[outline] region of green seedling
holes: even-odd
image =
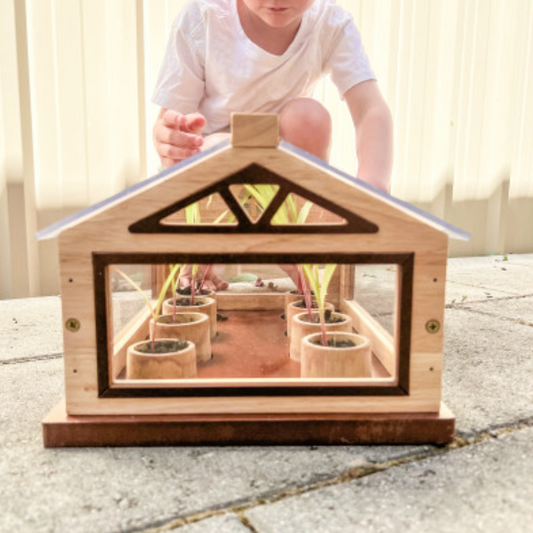
[[[176,322],[177,308],[177,292],[182,271],[180,264],[170,264],[169,267],[171,273],[175,267],[178,267],[176,271],[176,275],[173,276],[171,280],[171,288],[173,304],[173,315],[172,313],[174,323]]]
[[[198,202],[196,202],[185,207],[185,212],[186,220],[187,224],[196,225],[201,223],[201,217],[200,206]],[[191,291],[190,304],[194,305],[195,292],[196,286],[196,278],[198,271],[199,265],[194,263],[191,267]],[[208,269],[206,269],[206,274],[202,283],[202,286],[205,281],[207,275]],[[208,205],[211,201],[211,197],[210,197]]]
[[[324,272],[321,279],[320,277],[318,265],[303,264],[302,267],[304,272],[315,295],[317,301],[321,332],[321,337],[323,346],[328,346],[325,325],[325,303],[328,287],[330,283],[337,266],[336,264],[329,264],[325,265]]]

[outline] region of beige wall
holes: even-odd
[[[0,5],[0,299],[57,293],[57,264],[54,243],[36,243],[33,232],[69,214],[94,203],[154,173],[158,165],[149,130],[158,110],[149,102],[170,25],[185,0],[1,0]],[[395,121],[395,162],[391,192],[471,232],[473,236],[470,243],[452,242],[450,255],[533,252],[533,2],[526,0],[339,0],[354,16]],[[353,131],[347,111],[330,82],[323,83],[316,96],[330,108],[335,124],[332,164],[352,174],[356,168]]]

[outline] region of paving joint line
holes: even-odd
[[[467,306],[473,303],[480,303],[478,302],[469,302],[469,304],[454,305],[451,309],[458,309],[472,313],[499,319],[508,322],[515,324],[523,325],[533,327],[533,323],[526,320],[521,319],[517,319],[500,315],[486,311],[478,309],[473,309]]]
[[[453,308],[461,308],[464,306],[471,304],[485,304],[493,302],[505,301],[512,300],[516,300],[533,297],[533,293],[527,293],[529,294],[507,296],[492,298],[494,297],[474,300],[465,300],[458,302],[451,301],[453,302],[445,305],[446,309]],[[478,287],[476,286],[470,286],[473,287]]]
[[[0,360],[0,365],[20,364],[29,362],[47,360],[59,359],[63,357],[63,353],[53,353],[51,354],[46,354],[34,356],[30,356],[5,360]]]
[[[210,518],[227,514],[233,514],[239,517],[243,525],[249,529],[251,533],[259,533],[250,523],[245,514],[250,509],[265,505],[269,505],[285,499],[345,483],[407,464],[413,463],[446,454],[465,447],[474,445],[519,431],[533,426],[533,417],[513,424],[494,428],[486,428],[472,437],[466,437],[456,436],[451,443],[442,446],[436,445],[420,453],[416,453],[380,463],[367,463],[348,469],[336,476],[329,479],[309,483],[303,486],[296,486],[283,490],[276,495],[259,497],[245,504],[230,504],[224,507],[194,513],[174,520],[164,525],[153,528],[132,531],[131,533],[164,533],[170,530],[177,529]]]

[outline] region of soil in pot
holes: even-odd
[[[207,297],[211,298],[216,301],[217,299],[217,295],[216,291],[211,290],[203,288],[201,291],[198,291],[198,287],[195,291],[194,299],[199,298]],[[178,299],[185,298],[191,298],[191,286],[183,288],[177,288],[176,295]]]
[[[308,313],[304,312],[293,316],[292,321],[290,344],[290,356],[292,360],[300,361],[301,345],[302,339],[306,336],[311,334],[320,332],[320,323],[318,311],[312,311],[312,321],[310,321]],[[326,310],[326,323],[325,327],[327,332],[332,331],[339,331],[352,332],[352,319],[347,315],[341,313],[333,312]]]
[[[303,338],[301,345],[301,378],[362,378],[371,377],[371,348],[369,340],[365,337],[354,333],[342,332],[330,332],[326,334],[328,346],[322,345],[321,333],[314,333]]]
[[[285,314],[287,322],[286,327],[287,337],[291,337],[292,323],[292,318],[297,314],[299,314],[307,310],[305,300],[302,299],[291,302],[287,305]],[[326,302],[325,304],[326,310],[326,314],[329,310],[330,313],[334,311],[334,305],[330,303]],[[314,299],[312,302],[312,310],[317,310],[318,308],[317,302]],[[316,315],[317,319],[318,321],[318,315]]]
[[[328,347],[341,348],[347,348],[354,347],[357,345],[353,341],[348,339],[344,340],[332,339],[327,339]],[[323,346],[322,339],[318,337],[318,339],[310,341],[313,344]]]
[[[195,296],[203,297],[206,296],[210,297],[214,297],[216,293],[213,291],[205,289],[202,289],[200,293],[196,288],[195,292]],[[192,290],[191,286],[183,288],[181,288],[177,289],[177,295],[182,296],[191,296]]]
[[[151,342],[147,341],[136,346],[135,350],[143,354],[164,354],[172,352],[176,352],[180,351],[184,349],[188,346],[188,342],[186,340],[172,339],[168,339],[164,340],[158,340],[154,343],[153,350]]]
[[[170,314],[159,317],[156,328],[156,336],[162,338],[169,338],[180,339],[193,342],[196,347],[196,356],[198,362],[205,362],[210,360],[212,356],[210,333],[210,320],[208,316],[202,313],[192,312],[180,312],[175,315]]]
[[[155,343],[155,348],[152,352],[152,343],[148,341],[142,341],[129,346],[127,352],[127,379],[189,379],[197,377],[196,356],[196,349],[194,343],[177,339],[157,339]]]

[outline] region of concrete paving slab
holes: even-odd
[[[504,319],[513,322],[533,326],[533,296],[527,296],[523,297],[513,297],[483,302],[474,302],[469,304],[465,303],[460,308],[478,313],[489,315]],[[533,344],[530,352],[533,354]]]
[[[487,291],[495,297],[501,293],[520,296],[533,294],[533,262],[530,262],[528,256],[493,256],[470,258],[449,259],[447,269],[447,281],[450,287],[448,292],[452,295],[452,290],[460,290],[460,285],[480,288]]]
[[[500,299],[512,297],[518,298],[519,294],[511,294],[500,290],[488,289],[484,287],[473,286],[462,283],[458,283],[448,280],[446,286],[445,301],[446,305],[467,305],[473,302],[483,302],[495,299]]]
[[[501,256],[503,260],[503,258],[507,257],[507,259],[513,263],[533,266],[533,253],[529,253],[531,254],[507,254],[507,256]]]
[[[0,365],[0,480],[0,500],[3,504],[0,516],[0,531],[23,532],[116,533],[120,531],[137,531],[170,523],[178,518],[207,510],[224,509],[273,495],[291,488],[305,486],[335,477],[361,463],[378,462],[399,458],[430,447],[399,446],[341,447],[254,447],[114,448],[44,450],[42,446],[40,421],[49,409],[61,398],[63,386],[62,360],[52,360]]]
[[[530,383],[533,372],[533,328],[527,325],[517,324],[495,317],[469,311],[465,309],[447,309],[445,319],[443,394],[443,400],[456,415],[456,427],[459,434],[469,436],[479,431],[517,422],[533,417],[533,388]]]
[[[533,532],[533,483],[523,481],[533,479],[533,463],[530,459],[533,449],[533,428],[528,428],[504,437],[473,445],[424,460],[407,464],[349,482],[314,491],[248,510],[245,514],[257,533],[346,533],[359,531],[384,533],[397,531],[419,533],[425,531],[436,533],[478,532],[488,533]]]
[[[240,518],[232,512],[224,515],[205,519],[195,523],[186,525],[181,527],[169,530],[170,533],[174,532],[181,533],[249,533],[252,531],[243,524]]]
[[[0,336],[2,349],[0,351],[0,361],[7,360],[62,353],[63,349],[62,333],[61,302],[60,297],[45,297],[41,298],[34,298],[14,300],[0,300]]]
[[[245,525],[231,512],[234,507],[255,502],[334,479],[357,466],[387,461],[435,450],[431,447],[226,447],[140,448],[43,450],[40,421],[63,394],[63,364],[57,354],[61,352],[61,324],[59,298],[0,302],[0,334],[10,348],[0,355],[0,497],[0,532],[135,532],[162,525],[170,527],[177,518],[217,510],[227,513],[174,529],[188,533],[212,531],[240,533]],[[487,296],[474,304],[470,302],[447,309],[445,335],[444,400],[456,414],[459,434],[472,437],[481,431],[533,421],[533,406],[530,379],[533,368],[533,327],[515,321],[531,315],[521,305],[531,299],[527,292],[532,287],[528,272],[533,270],[533,255],[510,258],[513,282],[512,291],[494,289],[510,278],[493,257],[455,261],[454,283],[477,290],[490,291],[513,298],[493,301]],[[424,527],[412,531],[434,530],[432,521],[448,516],[445,504],[434,504],[433,493],[455,491],[451,471],[460,479],[469,475],[467,460],[446,467],[443,485],[431,486],[427,495],[423,486],[434,474],[405,476],[400,468],[392,469],[399,473],[376,484],[370,503],[374,510],[393,491],[391,523],[383,503],[383,513],[372,513],[367,531],[387,531],[412,512]],[[501,498],[505,509],[510,505],[529,525],[532,516],[523,509],[519,495],[525,493],[521,485],[532,476],[526,467],[512,485],[505,481]],[[516,473],[504,464],[492,472],[493,482],[488,484],[489,474],[469,489],[481,495],[477,498],[497,507],[495,492],[501,480]],[[323,512],[321,506],[306,506],[307,518],[291,520],[273,531],[297,530],[313,533],[304,525]],[[460,501],[443,498],[462,515],[467,507],[483,510],[461,493]],[[337,516],[332,527],[342,523],[346,506],[341,498],[329,512]],[[402,497],[402,480],[415,478],[422,487],[418,492],[408,485]],[[476,284],[479,278],[467,272],[483,270],[483,283]],[[349,501],[350,508],[359,509],[360,495]],[[456,455],[467,450],[484,450],[477,445],[452,453]],[[364,478],[368,479],[392,474],[392,470]],[[478,531],[467,520],[464,530]],[[38,317],[42,308],[51,322]],[[516,521],[512,514],[508,531],[512,531]],[[27,326],[17,329],[19,318]],[[515,460],[520,464],[522,457],[518,450]],[[352,532],[351,528],[330,530]],[[499,450],[506,461],[508,452]],[[471,464],[477,465],[475,451]],[[451,513],[449,523],[456,525]]]

